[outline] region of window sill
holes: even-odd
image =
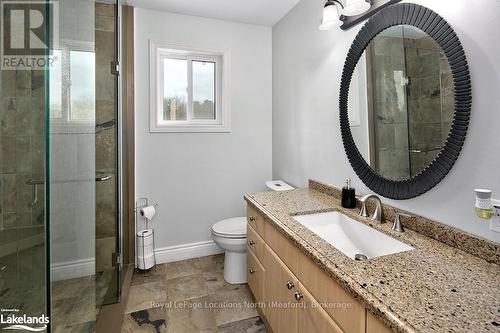
[[[155,126],[150,128],[150,133],[230,133],[232,128],[227,127],[223,127],[219,125],[217,126],[200,126],[193,125],[189,126]]]

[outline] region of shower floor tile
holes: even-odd
[[[51,318],[52,332],[74,332],[91,333],[95,331],[95,322],[111,281],[114,272],[110,270],[95,275],[52,282],[52,301]]]

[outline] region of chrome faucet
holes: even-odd
[[[371,219],[378,223],[384,223],[384,220],[383,205],[380,199],[377,195],[373,194],[368,194],[361,198],[360,201],[362,205],[359,215],[365,217],[369,217],[369,215],[367,209],[366,204],[370,199],[374,199],[376,204],[375,212],[374,213]]]

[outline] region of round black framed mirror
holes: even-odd
[[[340,122],[342,139],[347,156],[354,170],[366,186],[382,196],[399,200],[413,198],[426,192],[438,184],[450,171],[459,155],[465,139],[469,123],[471,107],[471,84],[469,70],[465,53],[457,36],[449,24],[435,12],[417,4],[396,4],[386,8],[371,17],[357,35],[349,51],[344,65],[340,91]]]

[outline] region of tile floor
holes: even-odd
[[[246,284],[240,285],[230,285],[223,280],[223,272],[224,258],[222,254],[159,265],[145,274],[141,272],[135,272],[132,279],[132,284],[123,322],[122,333],[140,333],[145,332],[158,333],[162,332],[185,333],[194,333],[198,332],[209,333],[265,333],[266,330],[254,306],[254,300]]]
[[[51,297],[52,305],[52,312],[51,316],[52,324],[52,332],[57,333],[61,332],[90,333],[95,331],[95,323],[109,287],[113,276],[113,271],[110,270],[90,276],[52,282],[52,293]]]

